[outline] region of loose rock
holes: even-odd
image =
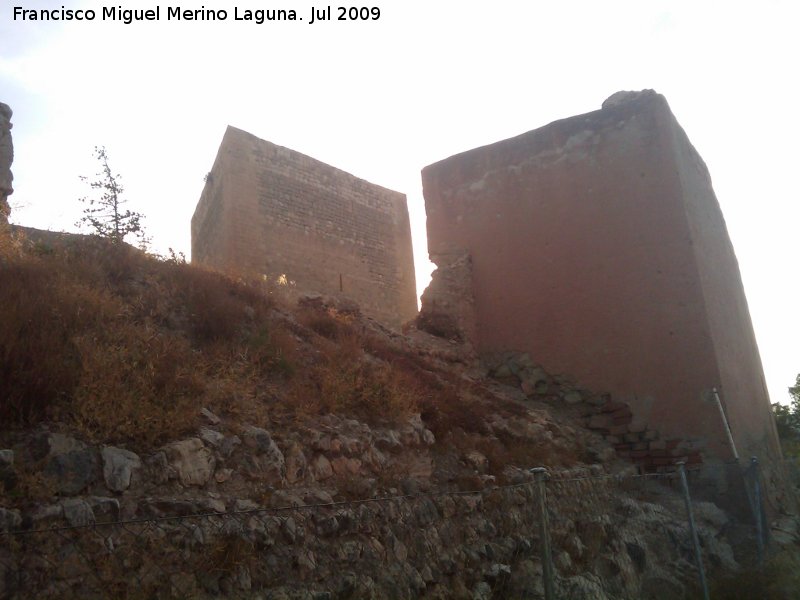
[[[211,452],[206,448],[201,440],[197,438],[191,438],[170,444],[164,448],[167,459],[176,472],[182,484],[188,486],[203,486],[208,482],[214,472],[215,460]]]
[[[64,495],[77,495],[97,479],[98,463],[94,450],[88,449],[75,450],[52,456],[44,469],[44,474],[54,481],[57,491]]]
[[[140,457],[136,454],[128,450],[107,446],[102,449],[101,454],[103,461],[103,475],[106,485],[111,491],[120,492],[125,491],[130,485],[133,472],[141,467],[142,463]]]

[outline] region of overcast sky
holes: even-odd
[[[88,192],[77,176],[95,174],[94,145],[106,145],[114,172],[122,173],[130,208],[146,214],[145,224],[157,252],[171,247],[190,255],[189,221],[228,123],[408,195],[420,292],[429,280],[424,211],[419,172],[426,165],[456,153],[528,131],[551,121],[597,109],[613,91],[652,88],[665,95],[682,126],[708,165],[740,265],[772,400],[788,402],[787,390],[800,370],[800,316],[798,158],[800,90],[798,75],[800,9],[794,0],[751,3],[666,0],[596,2],[376,0],[364,4],[381,8],[378,21],[308,23],[313,1],[185,1],[181,3],[133,0],[127,2],[0,0],[0,99],[14,108],[15,193],[11,198],[13,223],[73,232],[83,206],[75,200]],[[93,8],[99,12],[95,22],[13,21],[13,5],[30,9]],[[233,8],[294,8],[303,21],[255,23],[233,20]],[[161,8],[161,21],[129,24],[100,20],[102,7]],[[166,21],[166,8],[172,6],[228,10],[227,22]]]

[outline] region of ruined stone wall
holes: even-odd
[[[431,281],[423,294],[421,310],[415,323],[418,328],[439,337],[460,342],[471,350],[477,336],[476,329],[476,319],[472,286],[472,275],[471,258],[467,253],[458,257],[451,257],[433,272]]]
[[[558,598],[618,600],[689,597],[694,573],[686,574],[690,560],[683,499],[665,485],[620,473],[611,478],[600,465],[550,471],[544,501],[529,470],[512,469],[514,483],[497,486],[495,476],[480,484],[479,466],[462,459],[459,469],[475,474],[458,479],[471,487],[431,485],[432,463],[443,455],[426,449],[434,437],[418,417],[399,430],[370,427],[356,420],[325,415],[325,422],[308,423],[297,442],[255,426],[225,422],[201,428],[200,436],[177,440],[146,454],[108,445],[96,446],[60,433],[39,432],[0,452],[0,478],[15,482],[32,472],[58,490],[58,496],[16,506],[0,506],[0,535],[12,542],[0,547],[0,592],[3,598],[106,598],[110,589],[138,589],[144,597],[159,597],[163,589],[180,598],[543,598],[539,502],[547,501]],[[693,510],[709,577],[732,574],[741,555],[730,541],[743,536],[737,517],[693,496]],[[382,485],[397,485],[392,492],[376,486],[376,474],[382,474]],[[66,556],[69,562],[39,559],[43,556]],[[753,538],[740,540],[752,552]]]
[[[613,95],[601,110],[557,122],[514,138],[463,153],[425,168],[423,174],[430,256],[441,267],[453,256],[471,255],[478,347],[481,351],[525,350],[550,372],[567,374],[592,389],[605,390],[629,405],[638,419],[659,429],[666,436],[687,440],[704,451],[706,457],[731,458],[719,412],[710,398],[712,387],[720,388],[740,454],[778,455],[779,451],[759,358],[737,264],[707,170],[661,96],[652,92]]]
[[[404,195],[370,183],[295,151],[269,143],[243,131],[228,127],[192,221],[192,261],[233,272],[263,274],[275,279],[282,275],[300,291],[347,297],[356,301],[365,313],[395,328],[416,315],[416,293],[409,219]]]
[[[13,176],[10,169],[13,159],[13,147],[11,133],[12,124],[11,123],[12,109],[7,105],[0,102],[0,224],[7,224],[10,208],[7,198],[13,191]]]

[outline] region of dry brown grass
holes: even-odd
[[[54,481],[40,471],[37,471],[30,467],[19,469],[15,484],[12,490],[7,490],[0,486],[0,498],[9,498],[12,504],[18,499],[23,499],[27,502],[50,502],[56,496],[57,488]]]
[[[487,419],[493,414],[515,412],[520,410],[490,395],[480,386],[467,382],[454,373],[438,369],[419,355],[406,348],[388,343],[386,340],[373,335],[366,335],[362,343],[365,349],[372,355],[381,359],[406,378],[414,381],[418,399],[417,407],[425,424],[434,434],[437,440],[444,440],[454,431],[462,431],[472,434],[487,435]]]
[[[525,468],[533,465],[546,464],[568,467],[580,462],[577,449],[567,450],[562,446],[556,451],[546,439],[538,440],[517,439],[503,434],[493,435],[487,423],[494,417],[526,417],[527,408],[520,404],[497,396],[479,383],[466,381],[453,372],[438,370],[423,358],[402,347],[393,346],[379,338],[367,336],[363,343],[370,353],[390,363],[394,369],[413,379],[416,383],[418,398],[417,406],[426,425],[434,434],[437,440],[436,448],[440,453],[457,452],[461,454],[476,449],[489,459],[488,473],[502,478],[503,469],[509,465]]]
[[[383,361],[368,357],[362,349],[363,339],[351,331],[339,330],[337,341],[320,344],[318,358],[307,370],[302,379],[297,381],[292,393],[292,402],[300,418],[329,413],[355,416],[367,422],[376,423],[392,422],[405,418],[418,411],[420,391],[418,382]]]
[[[235,406],[238,401],[251,406],[268,383],[292,376],[294,340],[288,330],[268,318],[274,304],[262,289],[174,261],[159,261],[129,247],[111,245],[89,237],[54,250],[30,247],[0,262],[0,306],[4,307],[0,327],[0,417],[6,425],[27,426],[52,417],[76,426],[92,439],[150,446],[192,429],[198,410],[206,404]]]
[[[278,313],[268,289],[172,260],[158,260],[124,245],[111,245],[95,239],[79,239],[60,248],[19,248],[0,261],[0,360],[0,417],[7,426],[25,427],[48,419],[60,421],[92,441],[124,444],[143,451],[196,429],[200,410],[205,406],[220,416],[265,427],[295,426],[301,421],[328,413],[355,417],[372,424],[397,423],[419,412],[443,451],[476,444],[490,433],[485,423],[492,414],[512,414],[520,408],[500,400],[454,373],[439,369],[391,337],[368,329],[354,314],[321,304],[305,304],[291,316]],[[502,440],[483,440],[481,448],[499,470],[507,462],[531,463],[539,449]]]
[[[363,340],[356,332],[354,325],[355,318],[352,314],[339,312],[333,307],[327,307],[323,305],[317,305],[307,302],[296,313],[297,321],[317,334],[329,340],[351,343],[356,339],[358,345],[363,344]]]
[[[198,364],[187,341],[174,335],[160,334],[124,323],[109,331],[104,331],[97,335],[76,336],[75,342],[80,352],[80,376],[69,408],[72,418],[81,431],[91,439],[104,440],[119,440],[134,439],[149,446],[171,437],[194,429],[196,416],[195,403],[205,390],[202,373],[197,370]]]
[[[123,441],[135,447],[150,447],[195,429],[200,408],[204,406],[220,414],[264,425],[277,418],[296,420],[329,412],[360,417],[369,421],[399,419],[419,410],[420,387],[412,374],[363,353],[364,338],[354,330],[352,315],[305,307],[297,313],[298,328],[313,332],[300,343],[288,323],[273,316],[274,303],[264,289],[171,260],[160,261],[125,246],[108,245],[99,240],[83,239],[59,249],[32,248],[0,267],[0,299],[7,315],[0,325],[0,356],[4,357],[0,395],[0,417],[17,426],[31,425],[45,419],[58,419],[78,428],[87,438],[108,443]]]
[[[20,244],[14,235],[12,235],[10,227],[4,223],[0,223],[0,263],[18,258],[20,254]]]
[[[0,322],[0,418],[7,422],[23,424],[34,422],[43,417],[49,405],[72,394],[79,377],[80,366],[78,350],[73,341],[74,332],[88,330],[121,308],[102,290],[92,290],[83,283],[69,280],[54,263],[35,257],[25,256],[11,263],[0,265],[0,303],[4,315]]]

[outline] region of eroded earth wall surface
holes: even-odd
[[[759,356],[736,259],[706,166],[673,116],[663,96],[649,91],[616,93],[597,111],[559,121],[517,137],[457,155],[422,170],[431,260],[446,269],[450,257],[471,256],[477,348],[482,352],[522,350],[551,372],[566,374],[594,390],[605,390],[630,405],[636,417],[670,437],[690,442],[708,458],[731,459],[732,453],[711,390],[718,387],[740,456],[780,456]]]
[[[262,275],[288,283],[299,291],[346,297],[356,301],[364,313],[396,328],[417,315],[416,292],[409,221],[405,195],[368,182],[295,151],[267,142],[239,129],[228,127],[192,220],[192,260],[231,272]]]
[[[6,224],[10,210],[7,198],[13,191],[13,176],[10,169],[13,159],[13,149],[11,133],[12,124],[11,123],[12,109],[7,105],[0,102],[0,224]]]

